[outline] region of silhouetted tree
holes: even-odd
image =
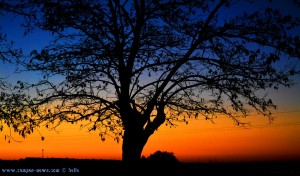
[[[24,114],[28,111],[26,105],[29,104],[25,101],[29,101],[28,96],[27,96],[19,91],[14,91],[11,84],[7,82],[5,75],[0,75],[0,130],[1,132],[6,124],[10,129],[17,129],[17,125],[21,122],[25,122],[26,116],[24,119]],[[0,32],[0,62],[7,63],[12,63],[17,58],[21,58],[23,53],[21,49],[13,49],[13,41],[9,41],[5,33]],[[0,3],[0,18],[4,18],[5,13],[16,13],[14,5],[8,3],[7,1],[1,0]],[[11,135],[11,133],[5,134],[5,138],[9,143],[11,139],[14,140]],[[4,24],[0,24],[0,29],[2,26]]]
[[[264,90],[293,85],[291,77],[296,71],[291,64],[283,68],[278,67],[279,59],[300,58],[299,36],[294,36],[289,32],[299,25],[299,19],[281,14],[279,10],[264,7],[248,12],[235,14],[229,8],[242,2],[229,0],[209,1],[198,0],[130,1],[109,0],[97,1],[23,1],[27,6],[21,11],[32,15],[26,17],[28,30],[38,29],[51,32],[55,39],[41,50],[33,50],[28,58],[22,62],[27,71],[43,72],[43,79],[35,83],[18,82],[21,90],[29,89],[32,93],[32,111],[26,115],[31,124],[17,129],[24,136],[30,129],[43,124],[47,127],[54,128],[63,122],[74,123],[81,121],[91,130],[98,130],[102,141],[108,136],[113,136],[116,141],[122,140],[122,160],[127,161],[135,161],[140,159],[142,151],[149,138],[161,125],[176,126],[177,122],[188,123],[188,119],[202,117],[213,120],[219,115],[225,115],[239,125],[246,125],[243,119],[253,109],[272,120],[271,110],[276,107],[268,97],[261,94]],[[252,10],[250,2],[247,8]]]

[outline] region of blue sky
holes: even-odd
[[[6,34],[9,41],[14,41],[14,48],[22,48],[24,54],[28,54],[34,49],[39,50],[43,48],[43,46],[47,45],[51,38],[51,34],[47,32],[41,31],[34,31],[34,33],[31,33],[24,37],[24,28],[21,27],[22,18],[9,14],[3,17],[0,17],[0,32]],[[33,81],[33,82],[40,78],[40,75],[37,73],[30,73],[14,74],[15,68],[16,70],[16,65],[7,63],[0,62],[0,77],[4,77],[7,78],[7,81],[14,84],[19,80]],[[275,8],[279,8],[283,10],[283,12],[289,14],[289,13],[300,17],[300,7],[295,6],[294,4],[288,2],[292,1],[285,1],[277,0],[272,2],[272,4]],[[235,13],[240,12],[242,13],[246,10],[257,10],[253,9],[247,8],[248,4],[244,2],[244,5],[240,6],[234,6],[228,10],[227,14],[231,14],[231,11]],[[259,9],[264,5],[261,4],[268,5],[269,1],[257,1],[257,5],[253,6]],[[295,79],[297,83],[295,89],[300,90],[300,76],[296,76]],[[274,95],[279,96],[284,96],[285,93],[289,93],[289,90],[283,89],[280,94],[275,92]],[[296,29],[295,34],[300,34]],[[298,61],[298,66],[300,65]]]

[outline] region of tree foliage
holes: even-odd
[[[98,130],[102,140],[111,135],[117,141],[123,140],[123,159],[139,158],[143,148],[150,136],[163,124],[175,126],[180,122],[188,123],[188,119],[202,116],[212,121],[219,115],[225,115],[230,118],[238,125],[246,125],[242,118],[247,117],[251,109],[272,119],[271,110],[277,106],[260,91],[294,85],[290,77],[298,72],[292,65],[283,69],[277,64],[283,59],[300,58],[299,35],[294,36],[289,32],[299,25],[299,19],[289,15],[283,15],[278,9],[266,8],[238,14],[221,15],[240,2],[227,0],[213,1],[192,0],[186,1],[119,1],[115,0],[95,1],[28,1],[21,2],[27,6],[19,5],[20,14],[25,14],[25,24],[27,31],[42,30],[52,32],[54,40],[41,50],[33,50],[26,59],[20,60],[27,71],[42,71],[43,77],[39,82],[33,83],[19,82],[17,89],[34,91],[30,106],[32,110],[27,117],[34,125],[27,125],[20,129],[21,134],[26,134],[32,128],[43,124],[53,129],[63,122],[75,123],[80,121],[87,122],[82,125],[92,130]]]
[[[29,97],[20,91],[12,89],[12,85],[7,81],[7,77],[0,75],[0,130],[1,132],[6,124],[10,130],[14,128],[14,131],[18,131],[18,125],[22,122],[22,126],[26,124],[27,118],[24,114],[26,114],[28,107],[25,105],[28,105]],[[5,63],[14,63],[14,60],[23,56],[22,49],[15,49],[13,46],[14,42],[9,40],[6,34],[0,31],[0,62]],[[0,18],[4,18],[6,13],[14,13],[16,12],[14,8],[15,6],[11,4],[6,1],[0,1]],[[15,139],[11,136],[11,130],[10,133],[5,135],[5,139],[9,142]],[[27,133],[31,133],[28,130]],[[2,23],[0,27],[2,27]]]

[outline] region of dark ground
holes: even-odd
[[[118,160],[97,160],[65,159],[49,158],[45,159],[39,158],[25,158],[27,159],[13,160],[0,160],[0,176],[11,175],[23,175],[27,176],[36,175],[42,176],[51,175],[55,176],[66,175],[74,176],[81,175],[86,175],[90,176],[99,175],[99,176],[106,175],[112,176],[116,175],[137,176],[135,175],[142,176],[147,175],[158,176],[162,175],[169,176],[248,176],[300,176],[300,162],[266,162],[244,163],[177,163],[169,164],[164,162],[158,163],[149,163],[149,161],[144,161],[137,164],[126,165]]]

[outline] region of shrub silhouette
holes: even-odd
[[[177,158],[175,156],[173,152],[161,151],[159,150],[155,152],[147,157],[147,160],[151,162],[160,162],[173,163],[177,163],[179,162]]]

